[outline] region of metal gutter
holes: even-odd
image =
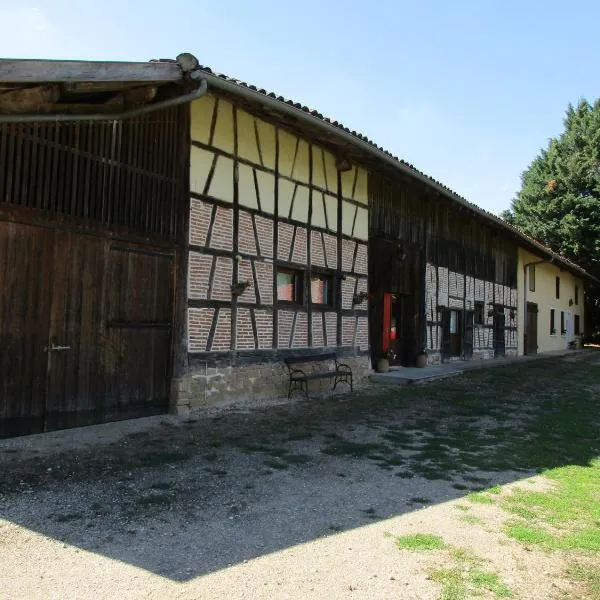
[[[208,90],[208,85],[206,79],[202,78],[198,88],[190,93],[163,101],[155,103],[139,108],[115,114],[79,114],[75,115],[59,114],[54,115],[42,114],[44,115],[36,114],[0,115],[0,123],[14,123],[47,122],[51,123],[60,122],[93,121],[115,121],[133,118],[161,109],[168,108],[195,100],[203,96]]]
[[[508,233],[518,238],[531,249],[551,259],[559,262],[568,270],[577,272],[581,277],[600,285],[600,281],[576,265],[570,264],[557,254],[521,232],[498,217],[476,206],[429,177],[388,154],[384,151],[335,125],[312,115],[294,106],[272,97],[216,75],[202,70],[197,70],[190,73],[191,79],[205,79],[210,87],[224,91],[246,99],[252,102],[265,105],[281,113],[291,116],[300,121],[314,127],[318,127],[325,132],[375,157],[379,160],[408,176],[421,182],[432,188],[449,199],[498,226]]]

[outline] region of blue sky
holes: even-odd
[[[0,0],[0,57],[136,60],[175,56],[184,50],[195,54],[202,64],[304,103],[362,133],[477,204],[495,213],[508,207],[520,184],[520,175],[551,136],[559,134],[566,105],[583,97],[593,100],[600,96],[600,34],[600,5],[597,1],[511,0],[441,0],[358,2],[352,1],[249,1],[217,0],[123,1]]]

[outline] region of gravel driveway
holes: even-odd
[[[398,550],[392,539],[399,534],[433,531],[458,547],[467,547],[492,564],[519,598],[549,598],[562,589],[561,563],[536,550],[526,549],[501,535],[502,516],[486,506],[475,507],[486,520],[486,529],[466,523],[457,507],[468,493],[499,484],[544,485],[537,472],[566,460],[586,460],[600,450],[588,444],[577,457],[530,454],[531,440],[526,434],[539,419],[544,398],[560,393],[560,383],[574,367],[573,359],[555,359],[514,367],[500,367],[408,389],[373,385],[355,393],[317,400],[215,408],[198,418],[159,417],[0,441],[0,598],[438,598],[441,587],[427,575],[428,556]],[[576,358],[579,367],[589,367],[590,356]],[[553,374],[540,383],[540,372]]]

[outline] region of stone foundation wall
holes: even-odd
[[[287,397],[289,381],[289,371],[283,362],[267,362],[247,365],[226,365],[215,367],[199,368],[186,377],[173,381],[175,401],[170,410],[177,414],[199,411],[212,405],[233,402],[247,401],[254,403]],[[352,368],[355,389],[365,383],[370,372],[367,355],[356,357],[345,357],[339,360]],[[308,381],[308,393],[311,398],[331,394],[332,379]],[[323,363],[316,362],[296,365],[307,373],[326,368]],[[342,393],[350,390],[348,385],[340,383],[334,393]],[[291,398],[303,398],[304,394],[296,390]],[[328,368],[333,368],[333,362]]]

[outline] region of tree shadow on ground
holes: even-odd
[[[185,581],[239,562],[393,516],[567,464],[585,465],[600,453],[600,432],[596,400],[600,383],[600,354],[592,352],[575,357],[543,360],[483,370],[413,388],[371,386],[354,394],[242,412],[229,412],[176,425],[166,420],[109,445],[23,459],[0,444],[0,518],[68,544],[134,565],[175,581]]]

